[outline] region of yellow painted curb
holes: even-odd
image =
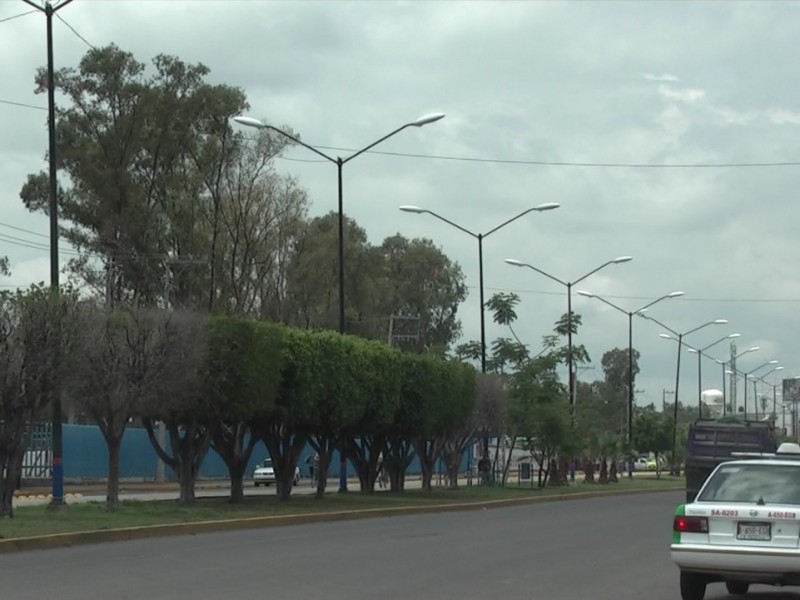
[[[0,554],[22,551],[60,548],[92,543],[125,541],[155,537],[204,533],[347,520],[385,516],[390,516],[484,509],[558,501],[577,500],[594,497],[652,493],[684,490],[684,485],[656,489],[591,491],[549,495],[540,497],[529,497],[467,502],[454,502],[430,505],[295,514],[158,525],[93,531],[75,532],[19,538],[0,539]]]

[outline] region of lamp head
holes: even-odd
[[[577,290],[576,293],[583,296],[591,298],[595,296],[593,293],[587,291],[581,290]]]
[[[782,370],[785,368],[782,366],[777,366],[779,367],[774,367],[776,368],[772,370],[776,371]]]
[[[268,126],[261,121],[257,119],[251,117],[243,116],[237,116],[232,119],[238,123],[246,126],[260,128],[264,128]]]
[[[718,319],[712,322],[715,324],[727,324],[729,320],[725,319]]]
[[[627,262],[632,260],[632,256],[621,256],[616,258],[611,261],[612,263],[617,264]]]
[[[670,293],[666,296],[669,298],[672,298],[679,297],[684,295],[684,292],[682,291],[675,291]]]
[[[699,355],[699,351],[693,348],[687,348],[687,351],[691,353],[698,353]]]
[[[535,209],[532,210],[539,211],[543,211],[555,209],[561,206],[560,205],[559,203],[543,203],[533,208]]]
[[[674,339],[671,335],[663,333],[661,333],[660,332],[659,337],[666,339]]]
[[[727,337],[731,339],[733,338],[737,338],[741,336],[741,334],[739,333],[733,333],[728,336]]]
[[[744,353],[746,353],[756,351],[760,349],[760,347],[758,346],[753,346],[744,351]]]
[[[398,208],[402,211],[419,214],[426,212],[425,210],[417,206],[411,205],[403,205]]]
[[[780,361],[776,360],[772,360],[767,363],[768,364],[776,364]]]
[[[515,266],[524,266],[525,263],[516,259],[507,258],[505,261],[507,264]]]
[[[412,126],[420,127],[440,120],[445,117],[445,113],[433,113],[419,118],[411,123]]]

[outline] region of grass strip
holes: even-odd
[[[480,504],[490,502],[498,503],[590,493],[617,493],[679,489],[684,484],[682,479],[666,476],[659,479],[646,479],[622,480],[618,483],[605,485],[577,484],[566,487],[542,488],[519,486],[498,487],[472,486],[451,490],[436,487],[430,492],[410,490],[401,493],[379,492],[372,494],[353,492],[347,494],[329,493],[320,501],[309,495],[297,495],[282,503],[274,496],[247,496],[243,503],[233,504],[226,497],[198,498],[195,505],[190,507],[181,506],[174,500],[144,501],[123,500],[117,512],[109,512],[101,502],[73,503],[64,511],[51,511],[45,506],[21,506],[15,509],[15,518],[0,520],[0,539],[10,539],[66,533],[100,531],[161,525],[219,521],[293,515],[316,515],[351,511],[425,507],[450,504]]]

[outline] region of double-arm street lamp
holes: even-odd
[[[294,136],[278,128],[251,117],[242,116],[234,117],[234,121],[246,126],[273,131],[297,144],[302,146],[336,165],[337,169],[338,195],[338,289],[339,333],[346,334],[345,298],[344,240],[343,183],[342,173],[343,165],[403,130],[410,127],[420,127],[438,121],[444,117],[444,113],[436,113],[421,117],[415,121],[409,122],[345,158],[333,157],[306,143]],[[339,492],[347,492],[346,460],[344,450],[340,448],[340,467]]]
[[[635,399],[634,388],[633,359],[633,343],[632,334],[633,328],[632,324],[633,320],[633,315],[641,312],[663,300],[682,296],[685,293],[681,291],[675,291],[660,297],[634,311],[628,311],[620,307],[608,300],[600,296],[587,291],[577,291],[578,294],[590,298],[594,298],[623,313],[628,316],[628,389],[629,394],[627,412],[627,444],[631,450],[633,442],[633,408]],[[628,477],[633,478],[633,458],[629,457]]]
[[[46,17],[47,75],[48,110],[48,126],[49,148],[48,154],[49,176],[49,204],[50,264],[50,283],[51,293],[56,296],[60,293],[59,273],[57,179],[55,104],[54,60],[52,19],[56,12],[72,2],[72,0],[63,0],[55,6],[49,2],[45,2],[44,7],[31,0],[22,0],[27,4],[44,13]],[[65,505],[64,494],[63,445],[61,389],[60,383],[55,383],[56,388],[52,390],[52,430],[51,437],[52,459],[52,496],[50,507],[58,509]]]
[[[723,361],[718,359],[713,359],[722,366],[722,384],[723,398],[727,400],[726,385],[726,375],[732,375],[735,379],[735,372],[727,369],[728,364],[735,368],[735,361],[737,359],[745,354],[759,350],[760,346],[753,346],[737,354],[727,361]],[[734,384],[731,387],[731,411],[735,416],[736,410],[734,393]],[[726,411],[727,401],[723,404],[723,415]]]
[[[677,474],[677,463],[676,459],[677,441],[677,430],[679,391],[680,362],[681,356],[681,347],[684,343],[683,338],[688,335],[711,325],[724,324],[729,322],[725,319],[718,319],[704,323],[692,329],[681,333],[674,330],[652,317],[641,313],[640,314],[643,318],[651,320],[672,333],[672,336],[667,334],[661,333],[659,336],[666,339],[672,339],[678,341],[678,348],[676,374],[676,381],[674,398],[673,431],[672,459],[671,470],[671,474]]]
[[[758,420],[758,406],[757,383],[759,381],[761,381],[763,386],[765,377],[776,371],[784,370],[784,366],[776,366],[761,377],[758,377],[751,375],[746,376],[752,380],[753,384],[754,391],[753,396],[753,400],[755,408],[755,419]],[[763,410],[766,417],[766,405]]]
[[[514,259],[506,259],[505,263],[519,267],[526,267],[533,270],[550,279],[559,283],[567,288],[567,309],[568,351],[568,396],[571,409],[574,411],[575,399],[575,390],[573,374],[573,359],[572,336],[573,323],[572,320],[571,297],[572,286],[576,284],[609,265],[623,263],[633,259],[629,256],[621,256],[611,260],[607,261],[591,271],[571,282],[564,281],[530,264]]]
[[[741,371],[744,378],[744,419],[747,420],[747,379],[753,374],[757,371],[769,365],[777,365],[779,361],[777,360],[770,360],[747,372]]]
[[[532,212],[540,212],[558,208],[561,204],[555,203],[544,203],[526,210],[509,219],[485,233],[476,233],[430,210],[411,205],[405,205],[398,207],[402,211],[418,214],[426,213],[452,226],[476,239],[478,243],[479,285],[480,319],[481,371],[486,373],[486,354],[485,321],[484,283],[483,264],[483,254],[482,245],[485,238],[518,219]]]
[[[698,418],[702,417],[702,388],[701,365],[701,359],[704,352],[723,341],[740,337],[740,333],[734,333],[723,337],[702,348],[697,349],[687,346],[688,352],[696,353],[698,360]],[[725,399],[723,390],[723,412],[724,408]]]
[[[342,176],[343,165],[403,130],[410,127],[420,127],[438,121],[444,117],[444,113],[434,113],[405,124],[358,151],[345,158],[333,157],[306,143],[294,136],[278,128],[251,117],[240,116],[234,117],[234,121],[243,125],[260,129],[267,129],[273,131],[302,146],[336,165],[338,178],[338,259],[339,329],[340,333],[346,333],[345,304],[344,243],[343,181]]]

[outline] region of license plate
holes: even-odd
[[[737,540],[767,541],[771,540],[771,524],[767,523],[757,523],[739,522],[737,525]]]

